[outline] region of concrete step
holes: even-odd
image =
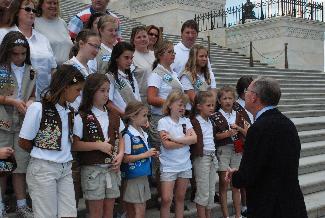
[[[324,140],[322,141],[310,142],[306,143],[302,143],[301,146],[301,152],[300,156],[301,158],[311,156],[323,154],[325,154],[325,142]]]
[[[325,85],[325,75],[323,79],[314,80],[310,79],[301,80],[293,78],[278,78],[277,81],[281,84],[279,85],[288,84],[296,84],[307,85],[311,86],[311,83],[314,87],[314,85],[318,85],[320,84]],[[218,83],[225,84],[236,84],[238,80],[238,78],[236,77],[226,77],[226,78],[219,74],[222,74],[222,72],[218,73],[219,72],[214,73],[216,74],[215,78]],[[255,78],[257,77],[253,77],[253,79]]]
[[[318,141],[325,140],[325,129],[315,129],[317,130],[312,130],[300,131],[298,132],[300,139],[301,143],[312,142]]]
[[[307,174],[311,173],[325,170],[325,154],[318,154],[320,155],[316,155],[305,157],[300,158],[299,163],[299,175]]]
[[[320,172],[316,172],[302,175],[299,176],[299,183],[302,191],[304,195],[305,195],[325,190],[325,171],[318,171]]]
[[[290,111],[294,110],[297,111],[314,110],[320,110],[324,108],[325,108],[325,104],[317,103],[308,103],[304,104],[299,103],[301,104],[295,104],[291,105],[287,104],[288,105],[282,105],[282,104],[278,106],[278,109],[281,111]]]
[[[304,103],[320,103],[325,102],[325,98],[299,98],[295,99],[281,98],[280,100],[280,104],[283,105],[289,104],[288,105]]]
[[[310,92],[312,93],[298,93],[300,94],[292,93],[282,93],[281,98],[282,100],[282,98],[287,99],[289,98],[293,100],[293,101],[302,99],[319,98],[323,98],[325,97],[325,93],[314,93]]]
[[[269,68],[267,70],[263,67],[263,71],[254,69],[255,68],[245,69],[241,69],[243,68],[237,69],[225,69],[219,70],[215,68],[212,68],[212,70],[216,76],[227,78],[235,78],[239,79],[242,76],[246,75],[254,77],[263,76],[268,76],[272,77],[276,79],[285,79],[306,80],[313,80],[317,81],[318,80],[322,80],[325,78],[324,75],[320,74],[315,74],[311,75],[305,74],[297,74],[291,73],[293,74],[285,73],[281,72],[274,68],[275,69]]]
[[[309,218],[320,218],[325,216],[325,191],[320,191],[322,192],[318,192],[306,195],[304,198]]]
[[[316,130],[319,129],[325,129],[325,116],[320,116],[322,117],[311,117],[297,118],[293,118],[291,119],[295,125],[298,131]]]
[[[295,118],[310,117],[314,117],[325,116],[325,110],[309,110],[305,111],[287,111],[283,112],[287,117],[291,118]]]

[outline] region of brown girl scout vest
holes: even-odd
[[[0,130],[19,132],[24,116],[25,115],[20,114],[16,108],[12,106],[8,105],[0,105]],[[14,72],[10,72],[7,68],[0,66],[0,95],[7,96],[13,98],[17,98],[18,92],[18,83],[15,76]],[[21,101],[27,102],[31,96],[35,87],[36,76],[35,72],[30,65],[25,65],[25,69],[22,80],[21,89]]]
[[[36,136],[33,140],[27,140],[19,141],[19,146],[25,150],[25,151],[30,152],[33,146],[43,149],[61,151],[62,126],[61,118],[54,104],[47,102],[42,102],[42,116],[39,129]],[[73,128],[74,116],[74,112],[73,108],[69,108],[70,112],[68,114],[69,139],[72,144]]]
[[[191,123],[195,132],[197,136],[197,143],[195,144],[190,145],[191,158],[197,157],[198,156],[202,157],[203,155],[203,149],[204,145],[203,140],[203,134],[199,121],[198,121],[195,116],[192,120],[191,118]],[[215,139],[216,129],[213,124],[213,135]]]
[[[234,110],[243,116],[246,122],[247,121],[251,126],[251,121],[245,109],[237,102],[236,101],[233,105],[233,110]]]
[[[105,153],[97,150],[93,151],[82,152],[78,152],[78,156],[80,165],[84,165],[107,164],[112,164],[114,159],[119,151],[119,147],[115,143],[116,139],[118,138],[119,132],[120,118],[117,112],[110,110],[112,111],[107,111],[109,116],[109,126],[108,131],[109,143],[113,146],[111,155]],[[87,142],[95,142],[99,141],[104,142],[105,140],[103,132],[99,122],[93,113],[91,111],[87,113],[80,112],[80,116],[81,116],[84,128],[83,129],[83,138],[80,140]]]
[[[211,115],[211,120],[213,125],[214,125],[216,133],[221,133],[225,132],[229,130],[229,126],[227,121],[225,117],[223,116],[221,112],[218,111]],[[223,146],[229,144],[233,144],[233,140],[229,137],[217,141],[215,136],[215,143],[216,147],[221,146]],[[244,128],[244,119],[242,115],[237,112],[236,113],[236,119],[235,123],[239,126],[243,128]],[[243,140],[244,136],[240,133],[238,133],[240,141],[241,140]]]

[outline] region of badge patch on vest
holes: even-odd
[[[168,81],[166,82],[170,82],[174,79],[173,78],[172,76],[168,74],[164,74],[163,76],[163,80]]]
[[[102,57],[102,61],[107,62],[110,60],[111,56],[109,55],[103,55]]]
[[[127,85],[125,81],[122,79],[120,79],[119,82],[119,84],[116,80],[115,83],[116,85],[119,90],[121,90]]]
[[[199,88],[203,85],[203,81],[199,79],[197,79],[194,84],[194,87],[197,89],[201,89]]]
[[[135,136],[136,137],[132,137],[132,138],[133,143],[137,143],[136,144],[140,143],[140,139],[139,138]]]
[[[13,78],[9,70],[4,68],[3,68],[1,69],[0,70],[0,95],[8,96],[13,95],[15,86]]]

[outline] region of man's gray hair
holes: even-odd
[[[260,76],[261,77],[259,77],[253,81],[253,88],[256,93],[260,99],[262,104],[266,106],[277,106],[281,97],[281,90],[278,81],[273,78]]]

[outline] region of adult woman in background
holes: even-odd
[[[147,80],[152,71],[152,66],[155,59],[154,52],[148,49],[149,44],[149,40],[146,28],[143,26],[139,26],[132,29],[131,37],[130,39],[130,43],[134,46],[135,50],[133,60],[133,65],[135,66],[134,75],[139,85],[142,102],[147,102],[147,90],[148,86],[147,84]]]
[[[154,25],[150,25],[146,27],[147,32],[149,40],[149,42],[148,49],[152,51],[153,51],[158,44],[161,43],[162,39],[162,34],[161,29]]]
[[[34,26],[36,30],[46,36],[49,41],[55,57],[57,65],[60,65],[69,59],[68,55],[70,50],[73,45],[67,29],[67,25],[64,20],[59,17],[59,0],[40,0],[37,8],[39,15],[35,20]]]

